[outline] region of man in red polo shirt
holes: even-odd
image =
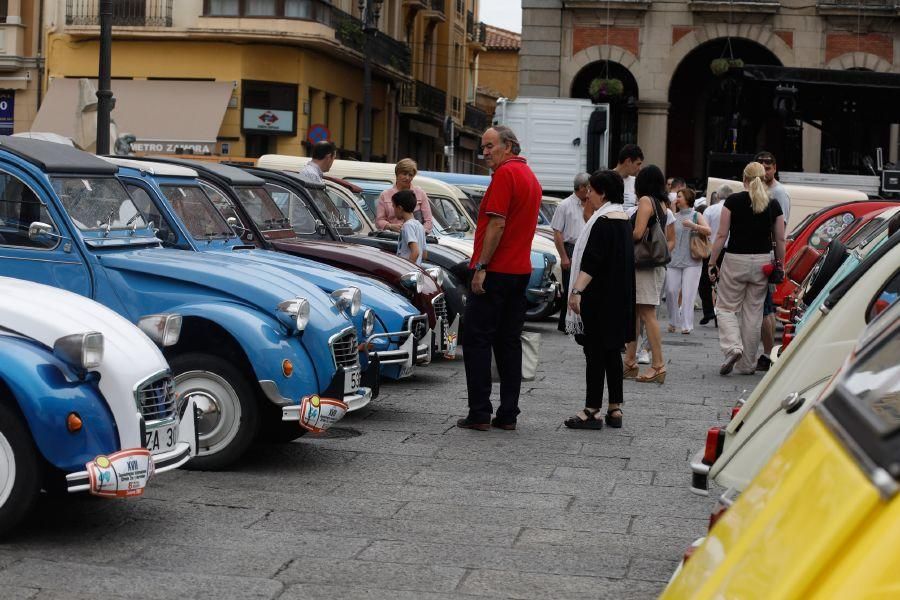
[[[467,381],[469,414],[457,422],[458,427],[486,431],[492,426],[509,430],[515,430],[521,382],[522,347],[520,337],[525,318],[526,304],[525,295],[531,271],[530,254],[542,196],[541,186],[524,158],[518,156],[521,149],[514,132],[506,126],[496,126],[483,133],[481,148],[488,166],[494,170],[492,180],[480,205],[471,268],[474,272],[465,312],[464,358]],[[490,401],[491,388],[491,357],[492,349],[500,376],[500,406],[492,422],[493,407]]]

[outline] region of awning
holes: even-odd
[[[234,86],[231,82],[151,80],[112,80],[111,85],[115,100],[115,107],[111,114],[120,134],[133,134],[137,141],[132,147],[135,151],[173,153],[179,148],[188,148],[199,154],[215,151],[215,144]],[[76,138],[79,80],[72,78],[58,78],[52,80],[46,97],[32,126],[32,131],[51,132],[71,138]]]
[[[747,79],[763,82],[790,84],[805,84],[822,86],[861,87],[869,89],[880,89],[900,91],[900,74],[892,73],[886,73],[858,70],[843,70],[785,67],[765,65],[748,65],[742,68],[743,76]]]

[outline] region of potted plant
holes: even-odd
[[[732,68],[741,68],[745,65],[743,59],[727,58],[722,57],[711,61],[710,68],[714,75],[719,76],[723,76]]]
[[[589,87],[589,95],[596,101],[605,98],[615,98],[621,96],[624,92],[624,86],[621,80],[613,78],[596,78],[591,83]]]

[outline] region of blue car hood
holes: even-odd
[[[212,250],[208,254],[227,257],[227,260],[243,260],[252,265],[265,265],[278,271],[290,273],[297,277],[302,277],[325,292],[330,293],[339,288],[351,286],[360,288],[363,304],[373,309],[378,317],[390,331],[401,330],[406,317],[419,314],[418,310],[404,297],[394,292],[391,288],[379,281],[363,277],[347,271],[300,257],[273,251],[254,249],[236,249],[234,250]]]
[[[176,309],[180,300],[185,304],[223,300],[251,306],[284,322],[285,317],[277,312],[277,305],[282,301],[299,297],[307,298],[310,305],[310,323],[304,337],[313,329],[325,334],[326,341],[330,335],[351,325],[322,290],[305,279],[270,265],[250,263],[215,254],[164,248],[147,248],[96,255],[105,269],[117,272],[128,285],[116,287],[126,304],[139,305],[151,304],[156,309]],[[171,306],[160,306],[160,302],[147,302],[154,296],[170,299]]]

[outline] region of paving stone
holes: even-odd
[[[418,591],[405,591],[386,589],[374,589],[367,587],[349,587],[341,585],[307,584],[296,584],[286,589],[279,600],[332,600],[337,598],[359,600],[460,600],[478,598],[477,596],[466,595],[458,593],[433,593]]]
[[[679,564],[679,561],[667,560],[657,560],[640,557],[634,559],[628,568],[627,575],[628,579],[668,582],[672,574]]]
[[[383,485],[350,483],[342,485],[336,492],[337,496],[347,498],[360,498],[407,502],[429,502],[447,504],[454,504],[475,507],[503,507],[511,509],[526,508],[564,508],[572,502],[572,496],[559,493],[550,493],[550,489],[542,493],[526,493],[494,490],[468,489],[464,486],[433,486],[413,485],[409,482],[403,485]]]
[[[339,583],[346,586],[363,586],[371,589],[420,591],[425,592],[449,592],[454,591],[465,573],[464,569],[444,566],[420,565],[413,568],[408,564],[351,560],[338,562],[314,558],[307,558],[301,561],[295,561],[277,575],[277,579],[285,583],[324,584]]]
[[[526,573],[515,571],[477,570],[468,575],[459,590],[474,595],[496,598],[501,597],[519,599],[546,598],[589,599],[603,598],[628,600],[633,599],[646,599],[655,597],[661,589],[660,584],[631,580],[618,580],[599,577]]]

